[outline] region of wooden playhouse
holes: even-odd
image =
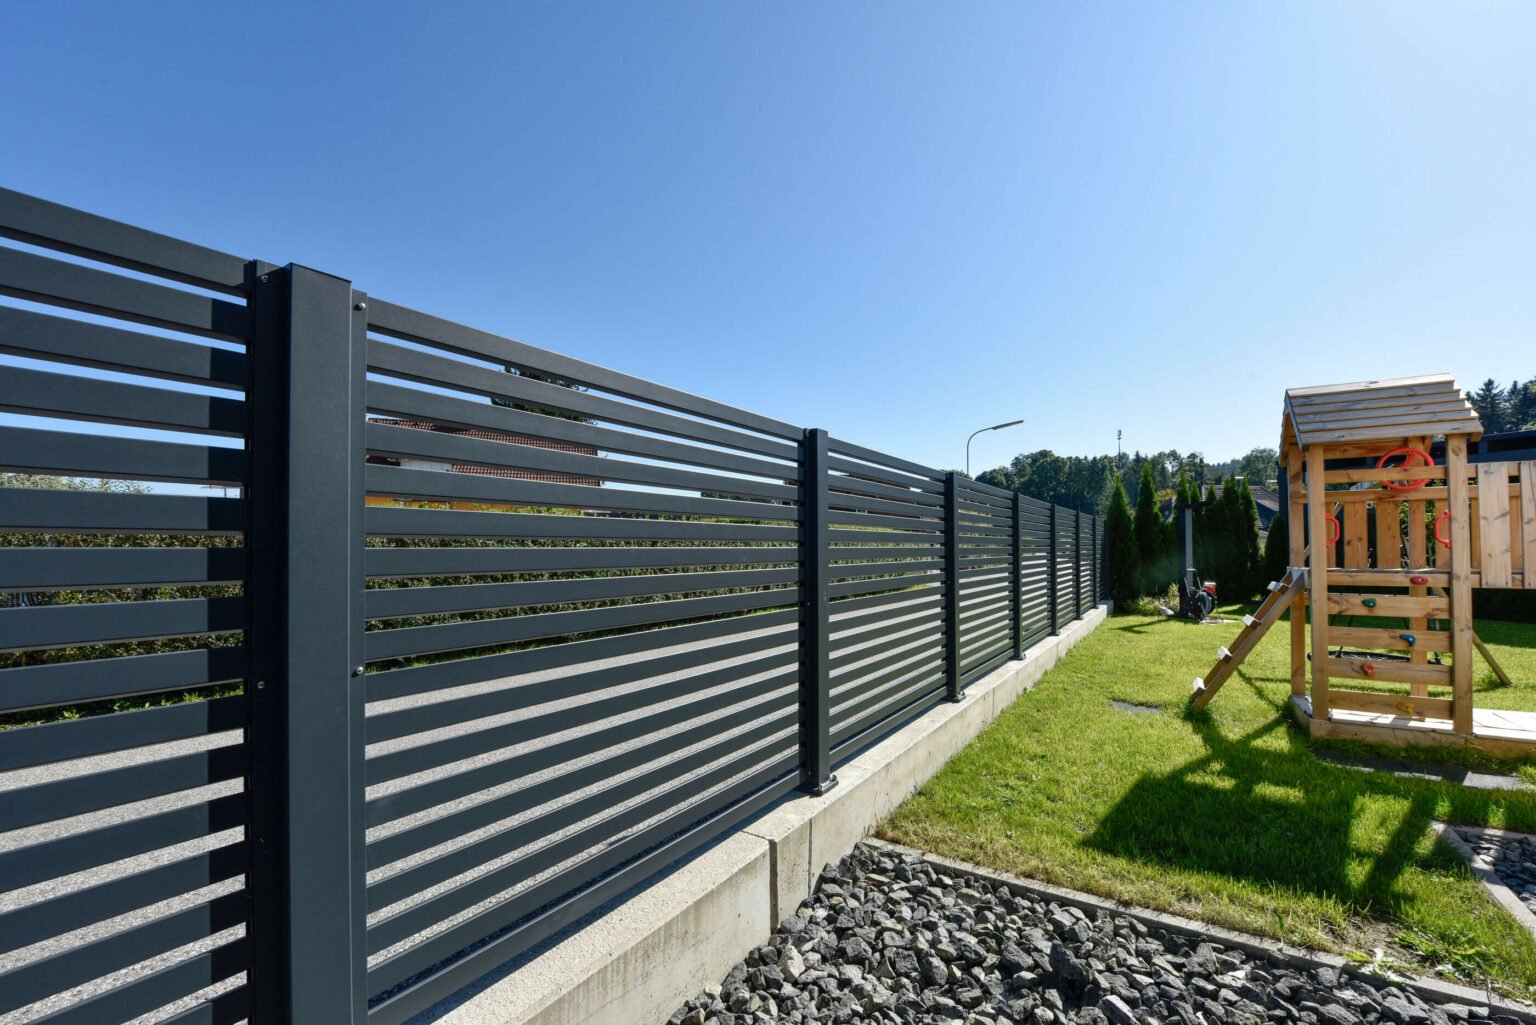
[[[1289,567],[1207,675],[1197,680],[1191,706],[1202,709],[1271,625],[1290,609],[1292,710],[1314,736],[1390,744],[1469,745],[1498,756],[1536,755],[1536,714],[1473,707],[1473,649],[1477,646],[1499,677],[1504,674],[1474,632],[1473,589],[1536,587],[1536,461],[1469,461],[1469,443],[1481,436],[1482,425],[1467,398],[1447,374],[1292,389],[1286,393],[1280,448],[1280,468],[1286,479],[1290,548]]]

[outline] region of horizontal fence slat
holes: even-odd
[[[439,394],[375,380],[367,383],[367,403],[370,410],[398,418],[423,420],[466,429],[494,430],[525,437],[589,446],[599,452],[616,453],[761,476],[780,481],[799,481],[799,467],[792,462],[774,461],[709,447],[608,428],[580,420],[571,420],[474,400]],[[499,384],[509,375],[501,374],[495,380]]]
[[[249,318],[246,306],[0,246],[0,293],[13,297],[228,341],[243,341],[249,336]]]
[[[799,576],[798,568],[790,568],[613,576],[507,583],[482,583],[369,589],[365,596],[365,616],[371,620],[446,613],[592,602],[629,598],[776,586],[795,583]]]
[[[39,416],[169,430],[184,430],[218,436],[240,437],[246,428],[246,412],[243,401],[149,386],[94,379],[71,374],[8,366],[0,379],[0,411]]]
[[[140,854],[244,826],[247,800],[243,794],[235,794],[165,812],[156,813],[0,852],[0,876],[14,889],[118,861]]]
[[[0,652],[63,647],[80,647],[119,642],[212,634],[244,629],[245,600],[241,597],[219,597],[27,607],[0,609]]]
[[[365,552],[366,575],[375,578],[400,578],[438,576],[463,576],[558,572],[738,566],[796,562],[796,550],[767,547],[641,547],[637,548],[591,547],[468,547],[464,548],[370,547]]]
[[[174,495],[89,492],[43,488],[0,487],[0,530],[22,533],[43,533],[186,534],[190,533],[235,534],[246,529],[245,504],[241,499]]]
[[[11,728],[0,734],[0,772],[187,739],[244,728],[247,711],[243,694],[205,700],[184,701],[174,704]]]
[[[685,697],[705,689],[724,686],[753,675],[776,673],[752,686],[759,695],[796,681],[795,672],[774,672],[793,662],[793,652],[766,656],[748,662],[612,695],[594,707],[591,703],[560,708],[507,723],[461,733],[367,759],[365,772],[369,785],[427,771],[511,746],[541,730],[547,735],[630,713],[640,713],[655,705]],[[687,707],[693,716],[724,709],[755,696],[737,689],[694,699]],[[577,758],[603,750],[609,743],[602,729],[596,729],[573,749]]]
[[[620,843],[599,856],[592,880],[583,886],[574,885],[564,873],[540,885],[531,899],[543,899],[543,912],[536,917],[513,915],[511,926],[495,931],[493,938],[430,975],[408,964],[397,965],[390,973],[396,981],[390,982],[383,972],[370,976],[370,991],[379,994],[395,990],[369,1010],[370,1025],[397,1025],[508,959],[511,955],[552,935],[687,853],[731,830],[796,787],[799,774],[789,773],[763,784],[754,777],[732,787],[728,793],[729,801],[712,814],[682,825],[669,820],[663,824],[673,831],[653,840],[650,831]]]
[[[555,765],[563,765],[592,752],[596,742],[582,735],[553,743],[542,749],[518,754],[375,797],[366,804],[368,828],[434,808]],[[636,713],[602,729],[602,743],[609,749],[672,729],[678,738],[692,736],[694,728],[685,724],[734,707],[741,714],[760,708],[765,716],[782,703],[781,699],[762,691],[744,696],[736,689],[697,699],[692,703]],[[440,760],[434,751],[427,756],[384,763],[385,756],[368,759],[369,784],[419,772]],[[514,732],[503,730],[475,740],[482,753],[502,749],[516,740]],[[579,724],[604,718],[601,714],[583,719],[573,714],[553,721]],[[701,725],[716,734],[720,730],[713,717]]]
[[[500,537],[530,540],[639,540],[699,542],[796,542],[798,526],[591,516],[536,515],[520,513],[444,510],[371,506],[364,511],[365,530],[369,535],[404,537]]]
[[[210,852],[159,865],[84,888],[71,890],[0,914],[0,953],[6,953],[182,895],[233,879],[245,873],[250,855],[243,843],[223,846]]]
[[[245,771],[246,753],[238,747],[229,746],[124,766],[9,790],[0,809],[0,831],[13,830],[240,778]]]
[[[798,441],[803,430],[789,424],[592,364],[376,299],[372,300],[369,310],[369,330],[421,344],[448,349],[465,355],[542,373],[573,383],[766,434]]]
[[[246,370],[244,353],[193,342],[168,338],[0,305],[0,352],[26,357],[186,383],[214,385],[234,389],[245,388]]]
[[[390,458],[437,461],[446,465],[545,471],[551,474],[587,477],[605,484],[615,482],[692,490],[713,494],[744,496],[785,503],[799,500],[799,487],[738,477],[555,450],[534,445],[482,439],[374,421],[366,426],[365,446],[374,454]]]
[[[607,784],[559,804],[544,806],[536,815],[413,864],[367,887],[369,913],[398,903],[548,837],[662,787],[674,787],[695,773],[693,766],[666,758],[660,765],[618,781],[609,776]],[[729,749],[739,763],[755,756],[760,759],[778,753],[749,745],[741,735],[734,735]],[[796,719],[780,716],[769,736],[795,727]],[[696,779],[687,779],[689,787],[696,785]],[[707,761],[709,754],[698,756],[700,761]],[[523,802],[523,807],[539,807]]]
[[[793,643],[793,639],[772,631],[759,636],[598,668],[582,666],[568,676],[503,687],[495,690],[369,715],[365,721],[367,743],[374,743],[523,709],[558,699],[563,700],[611,688],[677,673],[728,660],[736,660],[773,648]],[[728,669],[717,674],[721,682],[729,682],[733,676]],[[690,679],[695,689],[707,685],[696,677]],[[784,664],[784,658],[770,660],[773,666]]]
[[[656,651],[679,645],[700,645],[760,630],[778,630],[798,620],[797,610],[781,611],[641,630],[627,634],[554,644],[505,653],[453,659],[368,674],[364,679],[368,701],[386,700],[602,660]]]
[[[206,953],[195,955],[170,966],[132,979],[102,993],[82,1000],[41,1020],[50,1025],[99,1025],[104,1022],[126,1022],[248,970],[249,964],[248,940],[241,936]]]
[[[465,622],[369,631],[364,634],[365,658],[374,661],[438,652],[478,648],[614,629],[653,625],[678,620],[746,612],[799,602],[799,589],[795,586],[766,591],[710,597],[676,599],[614,606],[603,608],[503,617]]]
[[[239,485],[244,474],[245,453],[241,450],[190,444],[103,436],[56,430],[0,426],[0,470],[29,474],[153,481]]]
[[[517,375],[447,357],[370,339],[366,347],[369,370],[436,387],[445,386],[490,398],[517,401],[539,409],[563,410],[582,417],[790,461],[796,459],[796,447],[779,440],[701,421]]]
[[[368,930],[369,954],[381,951],[518,883],[518,875],[532,875],[594,845],[605,836],[620,836],[658,811],[644,804],[565,835],[536,850],[437,895],[427,901],[373,923]],[[552,887],[535,885],[383,961],[369,972],[369,978],[397,981],[431,965],[486,936],[489,921],[515,919],[544,903],[548,896],[534,904],[534,894],[553,896]],[[629,856],[654,844],[691,822],[708,815],[711,804],[725,806],[766,786],[798,766],[797,752],[752,773],[721,794],[704,800],[675,802],[671,814],[588,859],[596,871],[627,846]],[[724,782],[763,758],[758,752],[752,752],[687,784],[696,793]]]
[[[0,711],[9,712],[134,696],[165,691],[178,691],[242,679],[246,670],[246,650],[242,647],[231,646],[7,668],[0,669]]]
[[[244,923],[246,896],[232,893],[68,949],[0,974],[0,1011],[13,1010],[73,988]]]
[[[462,501],[580,509],[600,509],[636,513],[732,518],[795,522],[799,515],[797,508],[777,504],[622,490],[613,488],[493,477],[480,474],[413,469],[368,464],[363,475],[368,493],[409,500]]]
[[[0,548],[0,591],[24,591],[35,592],[100,588],[129,588],[236,583],[244,578],[246,553],[241,548],[198,548],[106,547],[98,548]]]
[[[8,189],[0,188],[0,235],[20,241],[231,294],[243,294],[246,260],[229,254]]]

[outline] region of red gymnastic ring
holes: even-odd
[[[1432,455],[1426,451],[1418,448],[1408,447],[1403,447],[1389,451],[1380,457],[1377,464],[1378,469],[1383,468],[1389,458],[1399,454],[1405,454],[1410,457],[1417,456],[1421,458],[1424,466],[1432,468],[1435,464]],[[1417,489],[1427,483],[1428,478],[1409,482],[1383,481],[1384,486],[1391,489],[1404,491]],[[1409,464],[1405,459],[1404,468]]]
[[[1439,524],[1441,520],[1449,520],[1452,513],[1448,510],[1436,517],[1433,526],[1433,533],[1436,541],[1448,549],[1451,547],[1451,541],[1441,536]]]
[[[1341,525],[1337,517],[1328,514],[1325,518],[1331,527],[1330,535],[1326,543],[1330,545],[1335,544],[1339,539],[1342,532]]]

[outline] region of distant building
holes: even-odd
[[[1256,506],[1261,534],[1267,534],[1273,521],[1281,512],[1280,496],[1270,487],[1263,485],[1256,486],[1249,484]],[[1173,515],[1173,500],[1166,500],[1160,504],[1160,513],[1165,519]],[[1219,498],[1224,490],[1224,484],[1214,484],[1215,495]],[[1202,498],[1206,489],[1201,489]]]
[[[453,472],[503,478],[593,487],[602,487],[605,481],[596,477],[544,470],[454,463],[425,459],[399,458],[371,455],[366,458],[369,464],[395,466],[413,469]],[[481,428],[465,428],[420,421],[378,418],[371,421],[380,424],[540,449],[596,457],[599,453],[595,446],[541,437]],[[482,501],[456,500],[446,503],[449,508],[466,510],[483,509],[510,509],[519,507],[514,503],[489,503]],[[368,495],[366,501],[369,506],[393,506],[417,503],[384,496]]]

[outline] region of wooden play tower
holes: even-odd
[[[1536,714],[1473,708],[1473,649],[1478,647],[1498,675],[1503,673],[1475,635],[1472,608],[1473,588],[1536,587],[1536,462],[1468,461],[1469,444],[1483,433],[1471,404],[1448,374],[1293,389],[1286,393],[1279,459],[1287,483],[1291,566],[1205,678],[1196,681],[1192,707],[1203,708],[1272,624],[1290,609],[1292,710],[1315,736],[1389,744],[1468,745],[1498,756],[1536,755]],[[1390,686],[1352,690],[1362,681]]]

